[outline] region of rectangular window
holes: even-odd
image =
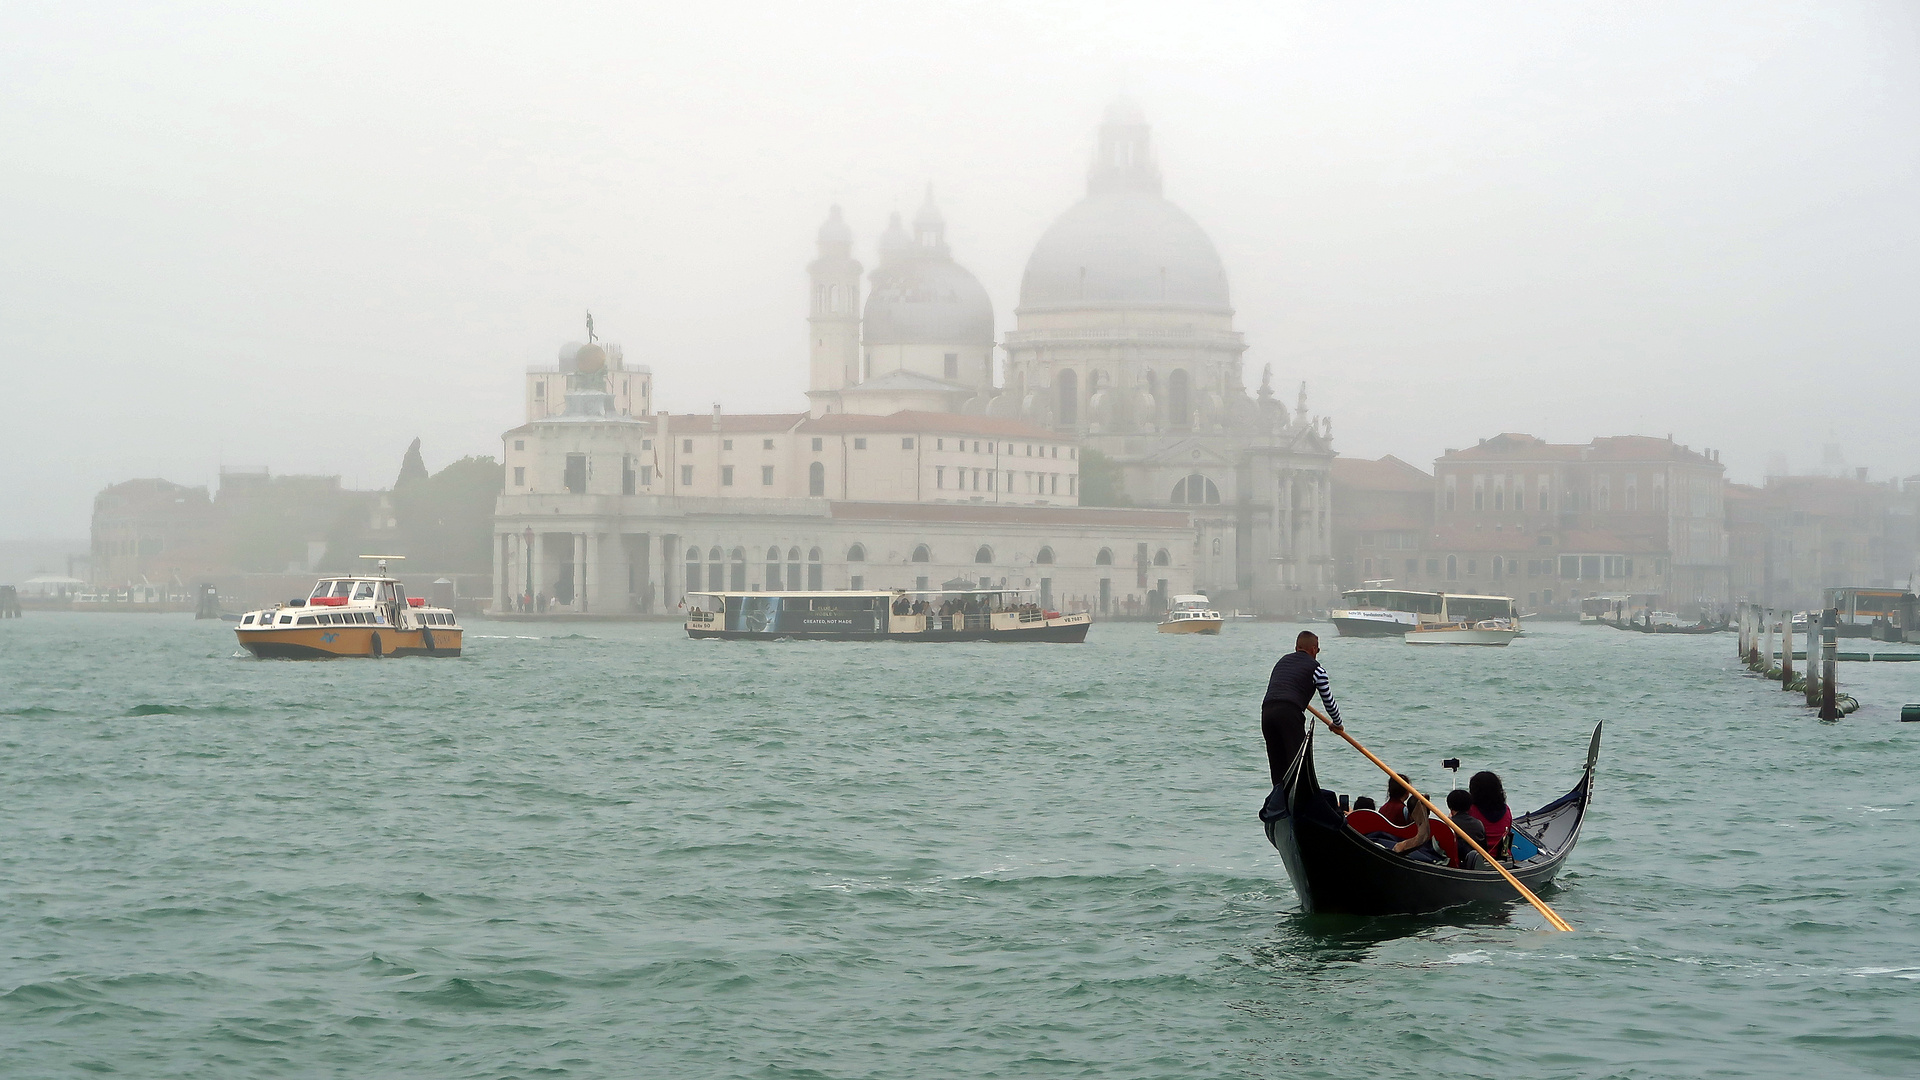
[[[1601,578],[1601,555],[1580,556],[1580,577],[1591,580]]]
[[[539,401],[544,401],[546,397],[546,385],[543,381],[535,384],[534,395],[535,399]]]
[[[730,438],[725,440],[723,440],[722,449],[728,451],[733,450],[733,442]]]
[[[642,450],[651,450],[653,447],[653,441],[650,439],[643,439],[642,444]]]
[[[944,438],[940,438],[936,440],[936,449],[944,451]]]
[[[959,358],[957,353],[945,353],[944,358],[944,366],[945,376],[949,379],[957,379],[959,375]]]
[[[854,449],[859,450],[863,450],[867,448],[867,440],[863,437],[856,437],[854,441]]]
[[[583,454],[567,454],[565,460],[563,480],[565,489],[571,493],[582,493],[586,492],[587,470],[587,456]]]
[[[762,482],[763,486],[772,486],[774,482],[774,466],[762,466],[761,471]]]
[[[1069,492],[1070,496],[1077,496],[1077,474],[1069,475]]]
[[[823,439],[819,437],[814,437],[811,441],[811,449],[816,452],[822,451],[823,447]]]
[[[945,468],[936,466],[936,487],[940,489],[944,489],[944,476]]]
[[[1426,573],[1430,576],[1436,576],[1439,574],[1440,566],[1438,558],[1429,558],[1426,562]]]
[[[650,486],[652,482],[652,475],[653,469],[651,465],[642,465],[640,468],[640,484],[643,486]]]
[[[524,478],[525,468],[517,465],[514,469],[514,482],[515,486],[524,486]]]
[[[1559,576],[1566,579],[1577,579],[1579,575],[1579,557],[1569,555],[1559,557]]]
[[[734,469],[733,465],[723,465],[721,471],[722,476],[721,481],[723,486],[732,486]]]
[[[769,438],[763,440],[763,450],[771,450],[775,449],[774,440]]]
[[[682,452],[692,452],[693,448],[693,444],[692,439],[688,438],[682,440]]]
[[[1405,573],[1410,578],[1417,575],[1418,559],[1407,559],[1405,562]]]
[[[682,486],[690,486],[693,482],[693,467],[689,465],[681,465],[680,482]]]
[[[902,450],[910,450],[914,449],[914,439],[911,437],[904,437],[901,441]]]
[[[525,443],[524,440],[515,440],[514,449],[517,451],[524,451],[525,447]]]
[[[850,576],[850,590],[860,590],[864,588],[864,577],[859,575]]]
[[[973,441],[973,452],[978,453],[980,452],[980,443],[977,441]]]

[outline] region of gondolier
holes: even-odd
[[[1333,725],[1338,728],[1342,723],[1340,711],[1331,694],[1329,676],[1317,660],[1320,649],[1317,634],[1304,630],[1297,636],[1295,651],[1285,655],[1274,666],[1261,710],[1261,726],[1269,761],[1272,782],[1276,787],[1282,783],[1285,770],[1298,754],[1310,722],[1304,710],[1317,692]]]

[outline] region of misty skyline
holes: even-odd
[[[1920,471],[1920,435],[1911,419],[1920,324],[1920,15],[1893,3],[1567,9],[1267,7],[1050,6],[518,10],[344,5],[313,13],[199,5],[0,11],[0,132],[11,168],[0,172],[0,361],[9,395],[0,538],[85,536],[94,493],[141,475],[209,485],[226,467],[340,475],[360,487],[387,486],[416,435],[434,470],[465,454],[499,455],[499,434],[521,421],[522,370],[584,334],[583,315],[654,373],[660,409],[792,412],[806,387],[806,264],[828,205],[842,204],[867,268],[889,212],[911,213],[933,184],[956,260],[982,279],[1005,334],[1032,244],[1081,195],[1098,116],[1117,92],[1137,100],[1152,126],[1167,197],[1199,220],[1224,258],[1250,386],[1269,362],[1285,401],[1304,378],[1343,455],[1395,454],[1426,469],[1442,450],[1511,430],[1565,442],[1643,433],[1721,450],[1731,479],[1756,483],[1778,454],[1804,472],[1830,440],[1878,476]]]

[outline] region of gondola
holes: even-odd
[[[1260,812],[1269,840],[1281,854],[1304,912],[1368,915],[1422,913],[1474,902],[1502,902],[1520,899],[1512,886],[1494,869],[1458,869],[1443,863],[1426,863],[1395,854],[1351,827],[1329,793],[1321,789],[1314,771],[1311,734]],[[1568,793],[1513,821],[1514,830],[1537,850],[1509,867],[1517,879],[1536,892],[1550,883],[1574,847],[1591,795],[1602,726],[1595,724],[1582,776]],[[1431,828],[1438,834],[1446,827],[1436,822]]]

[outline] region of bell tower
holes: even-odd
[[[834,205],[818,233],[818,255],[808,268],[811,290],[809,325],[810,393],[836,391],[859,382],[861,264],[851,256],[852,234],[838,205]]]

